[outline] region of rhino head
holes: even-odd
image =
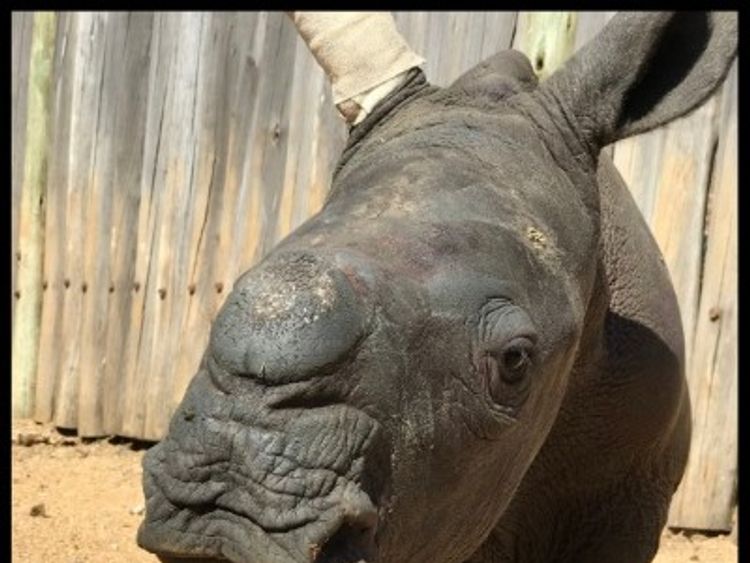
[[[548,80],[538,85],[528,60],[518,52],[503,52],[478,65],[447,88],[431,87],[416,68],[352,130],[324,207],[238,280],[214,322],[208,348],[163,441],[144,458],[145,520],[139,531],[138,543],[167,561],[204,560],[243,562],[461,561],[471,557],[503,515],[552,428],[571,382],[592,362],[607,287],[602,275],[600,203],[597,170],[600,149],[613,141],[657,127],[699,106],[723,80],[736,49],[735,17],[721,14],[617,14],[600,34]]]

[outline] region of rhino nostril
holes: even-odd
[[[312,546],[311,550],[312,560],[316,563],[357,563],[375,560],[375,535],[377,524],[377,513],[373,510],[353,515],[346,515],[340,527],[320,546]]]

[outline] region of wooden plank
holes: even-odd
[[[153,299],[158,298],[154,281],[157,258],[156,254],[163,193],[157,187],[162,184],[167,165],[161,145],[168,133],[164,128],[167,120],[168,107],[167,99],[170,95],[173,59],[176,54],[174,47],[179,33],[179,20],[168,14],[159,13],[155,16],[151,46],[150,65],[148,71],[148,92],[146,106],[146,135],[144,143],[140,189],[140,202],[136,236],[137,244],[129,321],[123,356],[123,370],[124,386],[121,431],[125,436],[144,437],[145,411],[145,398],[154,375],[145,371],[150,360],[149,350],[155,336],[153,329]]]
[[[47,166],[49,150],[50,104],[56,24],[55,14],[48,12],[36,12],[33,18],[28,86],[24,165],[18,217],[17,252],[21,257],[17,261],[17,276],[14,294],[17,302],[12,335],[12,409],[14,417],[28,416],[33,412],[34,402],[41,314],[44,230],[44,200],[46,196]]]
[[[737,344],[737,195],[738,185],[737,124],[737,66],[736,61],[722,91],[719,142],[710,188],[710,206],[707,218],[705,261],[702,266],[702,282],[691,362],[688,373],[694,419],[692,447],[686,474],[673,502],[669,523],[674,527],[730,531],[732,527],[733,508],[738,477],[737,468],[738,381]]]
[[[663,127],[653,131],[619,141],[612,146],[612,152],[611,156],[615,165],[622,176],[640,210],[647,222],[651,223],[657,194],[663,155],[665,149],[666,131]]]
[[[426,59],[424,70],[427,80],[433,84],[440,86],[446,86],[447,84],[443,74],[443,68],[440,63],[442,59],[445,44],[447,40],[448,28],[446,16],[439,12],[427,12],[427,33],[425,49],[423,55]]]
[[[144,148],[146,131],[148,86],[154,13],[128,13],[125,38],[120,61],[121,72],[116,75],[113,86],[117,95],[113,136],[116,144],[116,157],[113,163],[112,179],[113,187],[109,192],[112,202],[112,211],[108,305],[104,366],[101,378],[101,402],[102,432],[106,434],[122,433],[123,399],[127,391],[125,373],[127,343],[130,333],[134,291],[138,222],[144,166]]]
[[[445,12],[439,15],[445,20],[445,28],[446,34],[442,45],[439,61],[439,74],[441,84],[449,85],[465,70],[472,66],[467,60],[469,44],[469,17],[468,13],[450,12]],[[478,62],[479,52],[476,52],[476,62]]]
[[[149,375],[145,405],[144,436],[148,439],[159,439],[165,433],[171,412],[167,411],[174,375],[174,365],[180,343],[180,328],[187,298],[188,258],[189,250],[186,244],[190,238],[185,230],[191,223],[191,195],[194,185],[194,172],[196,165],[199,130],[196,109],[203,93],[199,87],[202,72],[207,69],[202,65],[201,55],[207,42],[225,44],[226,38],[208,32],[212,14],[186,13],[179,16],[180,30],[175,43],[171,69],[173,73],[165,118],[165,134],[161,144],[165,167],[161,181],[157,181],[157,187],[163,194],[163,209],[160,219],[155,265],[154,287],[148,291],[147,312],[150,305],[153,312],[153,333],[143,335],[140,357],[143,361],[143,372]]]
[[[290,95],[290,89],[293,73],[297,31],[290,19],[281,13],[271,13],[269,17],[269,24],[275,30],[278,25],[277,48],[266,52],[271,56],[264,58],[264,64],[268,74],[267,88],[260,90],[260,113],[261,119],[257,122],[256,141],[258,148],[262,150],[262,163],[257,177],[260,182],[256,189],[262,190],[261,235],[255,259],[259,260],[268,253],[276,241],[274,236],[284,176],[284,165],[287,155],[290,108],[293,101]]]
[[[180,269],[186,269],[183,228],[189,194],[188,184],[194,155],[195,108],[197,92],[197,75],[200,69],[199,56],[204,35],[205,16],[191,13],[182,13],[164,17],[160,34],[169,33],[169,39],[162,42],[160,55],[165,56],[160,62],[168,69],[165,100],[160,116],[149,191],[152,209],[149,219],[154,224],[149,229],[148,263],[143,265],[145,275],[143,284],[142,323],[136,353],[134,388],[143,390],[138,403],[132,403],[126,413],[126,420],[137,428],[140,435],[148,439],[158,438],[170,387],[177,342],[179,335],[172,317],[185,293],[177,291]]]
[[[214,16],[209,25],[210,37],[225,37],[225,42],[207,42],[203,53],[201,81],[199,86],[202,96],[196,113],[201,127],[198,133],[198,153],[193,202],[197,210],[189,236],[191,244],[189,283],[186,287],[187,302],[184,307],[177,360],[170,393],[169,412],[173,411],[181,399],[188,384],[196,371],[208,340],[210,323],[219,305],[231,288],[231,278],[224,279],[224,271],[233,266],[232,245],[237,239],[242,240],[242,231],[231,232],[238,211],[243,171],[251,135],[253,115],[255,111],[258,74],[254,46],[259,14],[224,14],[219,17]],[[222,230],[229,232],[222,248],[220,238]],[[217,81],[225,87],[216,89]]]
[[[12,215],[11,219],[12,241],[12,273],[11,278],[14,289],[16,285],[16,273],[18,258],[17,248],[18,232],[18,214],[20,209],[26,137],[26,131],[29,69],[33,20],[33,13],[27,12],[12,12],[12,80],[11,99],[12,139],[11,147],[12,155]],[[14,324],[16,299],[12,293],[11,298],[11,309],[12,313],[11,326]]]
[[[243,146],[242,162],[235,156],[232,173],[238,175],[237,204],[233,210],[231,205],[222,207],[213,229],[215,241],[231,259],[227,261],[217,255],[212,256],[216,272],[213,279],[222,279],[224,283],[231,284],[240,272],[256,262],[263,233],[264,193],[262,187],[262,173],[267,136],[274,134],[271,123],[271,116],[267,114],[273,93],[272,77],[269,72],[281,46],[282,26],[284,15],[262,12],[259,16],[256,26],[256,32],[248,55],[252,72],[247,74],[247,79],[251,79],[252,105],[247,108],[253,110],[246,115],[246,129],[241,132],[237,131],[237,136],[244,136],[248,144]],[[212,316],[224,300],[224,296],[214,293]],[[275,132],[277,139],[281,139],[281,126]]]
[[[239,231],[248,233],[239,252],[239,266],[243,271],[262,258],[272,246],[283,175],[288,142],[289,88],[292,75],[296,45],[296,30],[285,14],[278,13],[268,13],[261,62],[261,79],[258,85],[258,107],[255,119],[249,165],[251,173],[245,176],[249,192],[250,214],[246,216],[247,227]],[[225,228],[219,238],[223,241],[235,241],[234,233]]]
[[[433,83],[440,86],[449,86],[455,78],[459,76],[463,67],[462,63],[463,55],[463,41],[466,36],[466,16],[456,12],[432,12],[429,31],[432,36],[432,24],[439,29],[440,42],[430,37],[431,50],[427,55],[434,59],[435,65]]]
[[[68,227],[67,195],[70,171],[69,166],[69,155],[72,119],[72,107],[76,57],[76,14],[69,12],[59,14],[54,67],[54,95],[52,112],[51,145],[49,160],[45,230],[48,234],[45,239],[43,293],[42,313],[35,402],[34,419],[43,422],[50,422],[54,419],[55,406],[59,401],[59,387],[62,382],[63,347],[67,340],[64,330],[64,307],[66,288],[66,274]]]
[[[308,202],[308,211],[311,216],[320,210],[330,189],[333,172],[346,143],[347,135],[346,126],[338,114],[333,103],[331,90],[329,82],[324,80],[322,93],[318,107],[318,133],[314,149],[315,153],[314,167]]]
[[[270,14],[262,11],[258,17],[250,57],[254,71],[252,112],[249,129],[245,135],[249,140],[246,158],[243,165],[241,180],[239,186],[238,201],[232,223],[234,233],[240,234],[231,247],[232,263],[236,269],[233,273],[234,278],[238,272],[248,269],[254,262],[261,234],[261,194],[257,187],[256,177],[262,162],[262,151],[257,149],[258,129],[261,125],[261,94],[267,77],[265,71],[268,56],[268,46],[274,44],[268,37],[279,31],[278,26],[269,25]],[[218,229],[216,236],[220,236]]]
[[[466,71],[473,67],[482,61],[483,38],[484,22],[485,14],[480,12],[471,12],[461,17],[464,22],[463,36],[459,39],[461,47],[461,58],[457,68],[451,78],[452,82]]]
[[[426,57],[425,72],[431,83],[444,86],[485,58],[499,51],[510,47],[516,21],[516,12],[418,12],[414,13],[395,13],[395,19],[398,27],[414,50]]]
[[[84,229],[82,296],[81,359],[78,383],[77,431],[80,436],[100,436],[104,434],[102,411],[106,390],[103,386],[107,354],[106,346],[109,321],[109,301],[113,191],[121,189],[114,181],[117,145],[115,131],[118,109],[117,104],[120,92],[128,87],[122,79],[123,58],[128,30],[128,15],[123,13],[110,13],[105,15],[95,49],[101,52],[103,60],[91,69],[92,77],[99,85],[97,96],[92,96],[90,110],[96,116],[89,132],[93,139],[90,159],[81,180],[87,183],[86,222]]]
[[[67,187],[67,210],[66,265],[64,285],[65,293],[63,311],[63,332],[66,336],[63,343],[61,368],[58,383],[54,420],[59,427],[76,428],[78,423],[78,396],[82,366],[84,300],[88,287],[84,274],[85,264],[86,226],[93,218],[88,204],[91,163],[96,153],[96,131],[102,82],[102,68],[104,51],[106,15],[98,13],[77,13],[74,22],[74,55],[70,134],[67,148],[69,172]]]
[[[181,398],[184,388],[194,374],[207,337],[210,312],[203,315],[203,310],[211,310],[216,293],[213,287],[208,287],[213,278],[211,249],[215,250],[211,226],[216,220],[226,196],[224,188],[227,164],[226,147],[230,140],[227,131],[226,119],[236,111],[230,99],[234,89],[234,76],[237,71],[230,59],[236,52],[232,37],[237,23],[235,14],[203,14],[204,39],[201,43],[195,87],[197,91],[193,118],[195,122],[190,149],[193,153],[189,185],[185,186],[191,193],[186,219],[186,228],[181,245],[184,264],[174,285],[174,303],[173,325],[178,337],[173,362],[168,367],[168,385],[164,389],[164,400],[160,411],[156,404],[149,415],[153,433],[159,435],[164,432],[169,417]],[[175,396],[175,387],[181,387],[179,396]]]
[[[397,29],[402,34],[413,51],[425,58],[427,58],[425,51],[426,46],[428,17],[427,12],[394,12],[393,14]]]
[[[480,58],[482,60],[500,51],[511,48],[516,30],[518,12],[485,12],[482,31],[482,44]]]
[[[544,80],[566,60],[574,51],[577,24],[578,19],[577,14],[570,12],[519,12],[517,26],[513,48],[517,49],[526,54],[540,80]]]
[[[298,180],[300,169],[300,163],[308,145],[304,145],[304,140],[310,141],[309,137],[305,139],[306,131],[311,125],[314,118],[314,112],[310,109],[314,107],[315,93],[310,91],[310,81],[314,66],[310,64],[309,51],[300,37],[293,41],[295,45],[294,70],[289,89],[290,95],[288,126],[288,138],[281,195],[274,237],[274,241],[279,241],[283,238],[292,230],[292,226],[295,201],[301,197],[300,190],[305,190],[308,186],[300,186]]]
[[[712,156],[717,138],[715,118],[717,107],[716,98],[712,99],[688,116],[669,124],[665,129],[664,149],[659,170],[653,212],[650,219],[650,226],[667,264],[679,303],[685,338],[686,364],[689,370],[692,363],[691,357],[700,286],[704,213]]]
[[[327,80],[321,68],[317,65],[300,37],[297,43],[303,50],[298,50],[297,56],[306,70],[302,83],[307,85],[305,97],[301,103],[303,110],[299,123],[301,134],[299,141],[299,159],[296,172],[294,205],[291,229],[295,228],[309,218],[311,206],[310,204],[313,187],[314,172],[316,164],[317,144],[320,128],[320,114],[319,107],[325,97],[324,90],[327,86]]]

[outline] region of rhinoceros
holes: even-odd
[[[720,86],[737,52],[737,19],[730,13],[621,13],[553,75],[539,84],[527,57],[513,50],[497,53],[444,88],[429,85],[418,66],[406,71],[401,81],[351,128],[324,207],[238,279],[212,324],[208,347],[163,440],[145,454],[143,478],[147,507],[137,542],[166,561],[297,562],[501,562],[640,563],[654,558],[672,497],[684,471],[691,435],[690,403],[684,376],[684,344],[678,305],[664,261],[623,180],[601,149],[612,142],[658,127],[695,109]]]

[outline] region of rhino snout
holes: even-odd
[[[207,354],[171,422],[168,435],[144,457],[144,490],[147,498],[146,515],[138,536],[139,544],[165,561],[195,561],[352,563],[377,560],[376,532],[386,529],[377,512],[387,489],[389,450],[387,432],[381,432],[382,416],[361,394],[369,372],[361,369],[372,357],[369,347],[377,338],[377,316],[368,308],[370,284],[361,283],[360,268],[338,259],[306,253],[285,252],[262,263],[239,279],[214,322]]]

